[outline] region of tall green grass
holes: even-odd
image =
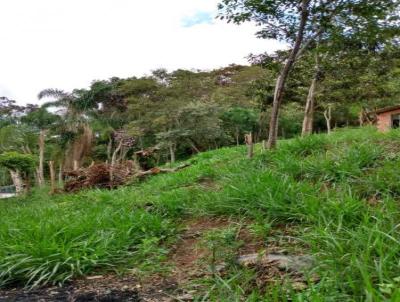
[[[296,227],[298,240],[304,243],[304,253],[314,254],[317,262],[310,273],[320,276],[320,282],[310,284],[306,290],[297,292],[278,285],[263,292],[251,287],[255,274],[246,270],[233,270],[228,276],[210,281],[203,297],[220,301],[227,297],[235,301],[398,301],[400,280],[400,236],[398,222],[400,217],[399,196],[399,171],[400,131],[394,131],[387,134],[379,134],[372,128],[339,130],[330,135],[315,135],[302,139],[298,138],[280,142],[278,150],[263,151],[257,146],[254,160],[245,159],[245,147],[221,149],[200,154],[191,159],[192,166],[176,173],[153,177],[142,183],[112,191],[93,190],[72,195],[61,195],[50,197],[44,192],[36,192],[30,196],[0,203],[0,284],[19,282],[30,285],[61,282],[99,270],[139,269],[150,259],[161,267],[171,241],[179,234],[180,225],[185,219],[203,216],[236,216],[255,221],[258,225],[265,223],[279,225],[286,223]]]

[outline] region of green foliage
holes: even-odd
[[[26,173],[31,171],[34,167],[36,163],[36,158],[33,156],[28,154],[24,154],[15,152],[7,152],[0,154],[0,166],[2,166],[8,169],[16,171],[17,170],[21,172],[25,172]]]
[[[52,113],[48,112],[46,108],[39,108],[31,111],[27,114],[22,117],[21,120],[22,122],[31,126],[33,126],[39,129],[47,129],[59,121],[60,117]]]
[[[243,142],[244,134],[253,131],[255,140],[260,141],[267,138],[269,108],[272,102],[277,71],[287,56],[287,50],[271,55],[250,56],[251,66],[240,66],[234,65],[210,71],[194,71],[180,70],[169,72],[162,70],[155,71],[151,76],[124,79],[116,78],[93,82],[89,89],[76,89],[69,93],[53,89],[43,90],[39,97],[52,97],[53,101],[47,103],[41,108],[34,106],[18,107],[11,101],[3,101],[0,110],[5,127],[0,127],[0,150],[5,151],[16,151],[38,155],[37,141],[39,129],[47,129],[45,159],[61,162],[67,157],[73,156],[73,152],[89,132],[93,132],[92,144],[85,144],[86,149],[83,155],[88,162],[109,160],[118,145],[115,134],[121,131],[131,136],[135,142],[129,149],[120,152],[124,159],[129,159],[134,151],[156,146],[160,147],[159,159],[161,163],[171,159],[171,149],[178,159],[183,159],[195,153]],[[357,51],[351,47],[344,51],[326,50],[326,43],[317,51],[328,56],[321,62],[322,76],[316,96],[315,132],[325,131],[326,125],[322,113],[326,104],[334,104],[332,125],[342,126],[358,124],[358,114],[363,106],[370,110],[394,103],[400,94],[398,66],[398,48],[395,43],[387,43],[372,51]],[[304,55],[293,71],[293,77],[289,80],[285,96],[287,100],[281,111],[279,133],[280,137],[287,138],[296,137],[300,132],[304,114],[303,105],[314,70],[316,48]],[[57,107],[63,109],[55,114],[49,112],[46,107]]]
[[[293,43],[296,38],[301,19],[300,15],[301,5],[304,4],[304,8],[307,12],[305,31],[304,29],[305,40],[311,40],[323,32],[323,38],[335,42],[350,41],[355,38],[359,47],[363,42],[370,47],[376,46],[379,42],[399,33],[398,14],[399,4],[397,0],[388,0],[383,4],[380,0],[364,1],[351,0],[347,1],[336,0],[325,2],[314,0],[305,1],[287,0],[266,1],[262,0],[221,0],[219,6],[220,18],[238,24],[249,21],[255,21],[262,29],[256,34],[263,38],[277,39]]]
[[[12,151],[28,153],[32,153],[32,151],[36,149],[36,144],[38,136],[38,133],[31,127],[25,124],[11,124],[4,127],[0,128],[0,151]]]
[[[234,107],[229,109],[222,114],[222,119],[226,125],[226,127],[231,133],[232,136],[236,138],[237,142],[242,141],[245,134],[255,131],[258,125],[257,114],[254,110],[243,108],[238,107]]]

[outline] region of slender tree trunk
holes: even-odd
[[[118,161],[119,162],[121,162],[125,160],[128,153],[130,149],[123,145],[120,151],[120,155]]]
[[[293,48],[277,80],[275,88],[274,98],[270,121],[268,142],[267,143],[267,148],[272,149],[276,147],[277,140],[279,116],[279,112],[285,90],[285,86],[287,81],[288,76],[295,62],[302,45],[304,34],[305,27],[307,23],[308,17],[308,10],[309,0],[302,0],[301,5],[301,12],[300,10],[301,17],[297,35]]]
[[[58,179],[58,183],[61,188],[63,185],[63,166],[61,161],[59,165]]]
[[[237,126],[236,129],[235,133],[236,139],[236,143],[238,147],[239,145],[239,134],[240,136],[239,132],[239,128]]]
[[[51,189],[50,193],[53,194],[56,192],[57,187],[56,182],[56,178],[54,165],[54,161],[49,161],[50,179]]]
[[[113,142],[111,137],[110,136],[109,141],[107,147],[107,160],[110,161],[111,161],[111,154]]]
[[[25,189],[24,187],[24,183],[20,173],[18,170],[10,170],[10,174],[14,185],[16,189],[16,194],[19,195],[23,193],[24,193]]]
[[[364,113],[364,109],[363,108],[361,112],[360,110],[359,117],[359,125],[360,127],[364,126],[364,115],[365,117]]]
[[[190,139],[189,138],[189,143],[193,150],[194,151],[197,153],[200,153],[200,151],[196,146],[194,142]]]
[[[306,102],[305,111],[302,128],[302,137],[312,134],[313,130],[314,113],[315,101],[315,94],[317,83],[317,79],[315,76],[312,81],[310,86],[309,91]]]
[[[170,160],[171,164],[175,163],[176,159],[175,154],[175,144],[171,143],[169,146],[170,152]]]
[[[44,172],[44,158],[45,142],[46,130],[43,130],[43,128],[40,132],[38,144],[39,146],[39,165],[37,175],[37,180],[39,187],[43,187],[45,185]]]
[[[252,133],[250,133],[245,135],[245,140],[247,147],[247,158],[252,159],[254,155],[254,150],[253,137]]]
[[[326,121],[327,129],[327,133],[330,134],[331,134],[331,121],[332,117],[331,112],[331,107],[330,104],[326,110],[325,109],[324,116]]]
[[[314,70],[315,70],[313,78],[310,86],[309,91],[306,102],[305,111],[303,122],[302,131],[302,137],[309,135],[313,133],[313,127],[315,108],[315,102],[316,92],[319,82],[320,84],[322,69],[321,71],[320,60],[321,62],[320,54],[317,52],[315,56],[315,65]],[[325,54],[321,59],[326,59],[327,54]],[[319,45],[319,43],[316,44]]]
[[[259,118],[258,121],[258,128],[259,126],[258,133],[258,138],[261,139],[262,139],[263,145],[262,143],[263,148],[266,148],[266,139],[268,130],[266,126],[267,114],[267,103],[268,99],[264,99],[261,105]]]

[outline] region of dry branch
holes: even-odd
[[[91,165],[91,167],[65,172],[63,176],[67,178],[63,189],[67,192],[76,192],[84,189],[99,188],[104,188],[109,189],[124,185],[136,178],[143,178],[150,175],[154,175],[162,173],[166,173],[175,172],[189,166],[189,164],[184,164],[175,168],[170,169],[168,168],[160,168],[156,167],[148,170],[140,170],[133,161],[127,161],[123,163],[112,165],[105,163]]]

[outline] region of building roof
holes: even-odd
[[[375,114],[380,114],[396,110],[399,110],[400,109],[400,105],[397,105],[393,106],[387,107],[380,109],[379,109],[375,111],[377,113]]]

